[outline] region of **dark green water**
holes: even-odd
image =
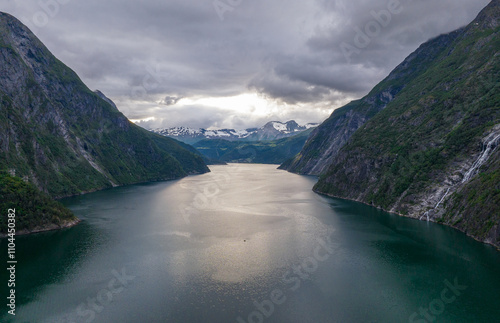
[[[75,228],[17,238],[17,307],[15,320],[6,314],[6,306],[2,307],[1,322],[367,322],[500,322],[500,253],[493,248],[479,243],[452,229],[439,225],[398,217],[361,204],[319,196],[310,191],[316,179],[276,170],[272,165],[211,166],[212,173],[174,181],[124,187],[63,200],[84,221]],[[2,299],[6,299],[7,272],[1,272]],[[0,260],[6,265],[6,241],[2,239]]]

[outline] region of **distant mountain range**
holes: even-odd
[[[205,139],[222,139],[230,141],[268,141],[291,137],[299,133],[318,126],[318,123],[309,123],[305,125],[300,125],[293,120],[286,122],[273,121],[266,123],[263,127],[257,128],[250,128],[242,130],[228,129],[207,130],[202,128],[196,129],[185,127],[176,127],[164,129],[157,129],[151,130],[155,133],[182,141],[189,144],[192,144]]]
[[[300,131],[296,134],[290,137],[283,138],[270,141],[230,141],[222,139],[204,139],[193,144],[197,151],[203,155],[206,159],[207,163],[212,163],[216,161],[232,163],[250,163],[273,164],[280,164],[300,152],[304,145],[308,137],[314,129],[314,127],[304,131]]]

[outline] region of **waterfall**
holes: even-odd
[[[432,210],[436,210],[439,206],[444,200],[448,194],[451,188],[452,187],[449,187],[438,203],[435,206]],[[427,218],[427,222],[429,222],[429,212],[431,211],[427,211],[418,219],[421,220],[422,220],[423,217],[425,217]]]
[[[451,188],[452,187],[449,187],[446,192],[441,199],[436,205],[434,208],[435,209],[437,209],[439,206],[441,204],[448,194]]]
[[[428,216],[429,212],[430,211],[426,211],[419,219],[419,220],[423,220],[422,219],[425,215],[427,218],[427,222],[429,222],[429,214]]]
[[[493,151],[496,147],[497,142],[500,138],[500,134],[493,133],[486,137],[483,145],[482,152],[469,170],[465,174],[462,183],[469,181],[470,179],[481,166],[486,162]]]
[[[470,180],[476,173],[476,172],[489,158],[491,154],[495,149],[500,139],[500,134],[493,132],[484,139],[483,144],[482,150],[479,156],[468,171],[464,175],[461,184],[463,184]],[[442,203],[449,193],[451,188],[457,185],[452,185],[454,186],[449,187],[446,192],[432,210],[436,210],[439,206]],[[420,221],[423,217],[427,217],[427,221],[429,221],[429,214],[430,210],[424,213],[419,219]]]

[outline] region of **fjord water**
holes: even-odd
[[[310,191],[317,179],[280,171],[273,165],[252,165],[233,164],[225,166],[211,166],[212,173],[188,177],[180,180],[122,187],[63,200],[84,222],[73,228],[17,238],[17,307],[15,319],[2,311],[1,322],[350,322],[498,322],[500,318],[500,252],[489,246],[477,242],[452,228],[395,216],[363,204],[320,196]],[[5,265],[6,241],[2,240],[2,260]],[[2,283],[8,280],[2,271]],[[7,297],[3,287],[2,298]]]

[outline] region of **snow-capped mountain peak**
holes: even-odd
[[[277,121],[272,121],[259,128],[250,128],[242,130],[228,129],[212,129],[208,130],[203,128],[197,129],[186,127],[175,127],[164,129],[154,129],[153,132],[179,140],[190,144],[205,139],[223,139],[232,141],[241,140],[249,141],[272,140],[288,137],[316,126],[319,124],[311,123],[302,126],[298,125],[294,120],[292,120],[285,123]]]

